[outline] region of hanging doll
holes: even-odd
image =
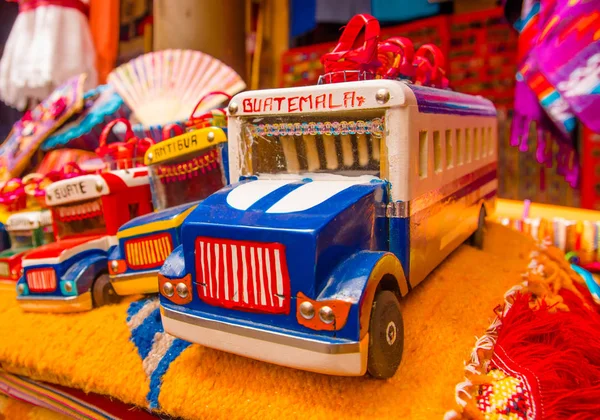
[[[36,104],[48,96],[58,86],[73,76],[83,73],[87,73],[86,90],[97,85],[97,75],[95,65],[95,51],[87,19],[89,0],[7,0],[19,2],[19,12],[5,47],[0,63],[0,100],[21,110]]]
[[[576,148],[575,135],[578,121],[595,132],[600,132],[600,48],[600,0],[506,0],[506,15],[520,33],[517,80],[513,124],[511,135],[511,144],[526,152],[530,123],[536,123],[538,141],[536,159],[550,168],[553,164],[552,146],[544,141],[548,132],[558,144],[557,172],[565,177],[566,181],[573,187],[578,185],[580,166]]]

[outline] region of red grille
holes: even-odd
[[[165,260],[170,254],[172,250],[172,239],[170,233],[160,233],[162,234],[153,235],[127,241],[125,244],[125,252],[127,264],[132,268],[137,269],[144,269],[157,267],[161,266]]]
[[[208,303],[224,307],[254,310],[259,312],[278,313],[289,313],[290,299],[290,284],[285,255],[285,247],[278,243],[264,243],[228,240],[200,237],[196,241],[196,263],[198,290],[199,297]]]
[[[50,268],[45,268],[39,269],[28,270],[26,275],[28,286],[30,291],[35,292],[53,292],[56,288],[56,275],[54,269]]]

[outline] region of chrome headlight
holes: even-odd
[[[185,299],[188,295],[189,293],[187,287],[184,283],[178,283],[176,287],[176,291],[180,298]]]
[[[308,301],[304,301],[299,307],[299,311],[302,316],[306,319],[311,319],[314,317],[315,313],[314,305],[310,302]]]
[[[163,286],[163,292],[165,296],[169,297],[173,296],[174,292],[174,288],[172,283],[168,282],[165,282]]]

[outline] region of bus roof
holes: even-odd
[[[482,97],[446,90],[415,85],[402,80],[375,79],[371,80],[286,88],[270,89],[242,92],[234,96],[229,105],[230,114],[234,110],[234,116],[300,114],[306,114],[326,112],[341,112],[401,106],[410,106],[416,103],[420,112],[426,113],[483,116],[496,117],[496,110],[492,102]],[[383,102],[378,101],[376,93],[383,89],[389,93],[388,99]]]
[[[83,175],[72,178],[57,181],[49,185],[46,189],[46,205],[53,206],[69,203],[78,202],[95,198],[105,195],[117,193],[125,190],[129,188],[149,184],[148,171],[147,167],[138,167],[138,168],[115,170],[97,174]]]
[[[16,213],[12,214],[8,219],[6,225],[6,229],[9,231],[14,231],[36,229],[42,226],[48,226],[52,224],[51,213],[47,210],[39,210],[37,211],[32,211]]]
[[[449,90],[445,90],[422,86],[406,83],[406,85],[414,94],[417,101],[419,112],[425,113],[446,114],[484,116],[488,116],[492,117],[496,116],[496,109],[491,101],[480,96],[470,95]]]
[[[227,141],[227,137],[223,129],[216,127],[205,127],[164,140],[151,146],[146,152],[145,157],[145,164],[148,165],[162,163],[185,155],[191,153],[200,151],[209,147],[214,146]]]

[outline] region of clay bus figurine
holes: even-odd
[[[46,203],[51,208],[56,242],[42,246],[30,252],[22,261],[24,272],[17,284],[18,302],[22,308],[29,311],[72,312],[88,310],[93,307],[116,301],[117,297],[110,284],[107,266],[107,256],[110,248],[116,245],[116,232],[121,225],[132,218],[152,211],[150,188],[147,167],[139,167],[80,176],[55,182],[46,188]]]
[[[145,159],[150,175],[154,208],[155,212],[135,218],[124,224],[117,233],[118,243],[109,256],[109,269],[111,284],[118,295],[158,293],[157,274],[167,256],[181,243],[180,226],[187,215],[195,208],[199,201],[207,197],[227,184],[226,174],[227,162],[227,138],[223,129],[216,127],[207,127],[188,132],[163,141],[150,147],[146,153]]]
[[[11,247],[0,253],[0,282],[9,282],[14,286],[15,282],[19,279],[21,272],[21,259],[26,256],[28,252],[35,248],[54,241],[51,213],[47,210],[38,210],[21,212],[10,215],[7,220],[6,228],[11,240]]]
[[[116,234],[119,227],[135,217],[149,213],[153,210],[148,171],[145,166],[140,166],[140,156],[135,153],[151,142],[133,137],[129,123],[122,120],[116,120],[106,126],[101,137],[105,139],[116,122],[125,122],[129,130],[125,142],[106,145],[105,140],[96,152],[107,160],[111,168],[119,168],[92,174],[84,174],[57,181],[46,187],[45,204],[51,209],[56,242],[42,246],[31,252],[22,260],[23,273],[17,284],[17,301],[24,310],[43,312],[72,312],[83,311],[120,300],[110,284],[108,270],[108,253],[117,243]]]
[[[369,374],[379,379],[393,376],[401,362],[404,338],[400,301],[454,250],[466,240],[477,246],[482,245],[486,213],[493,211],[497,187],[496,110],[489,100],[394,77],[368,77],[367,66],[358,80],[346,82],[353,74],[336,74],[316,86],[244,92],[234,97],[229,105],[229,140],[230,180],[238,180],[202,201],[182,224],[182,243],[167,258],[159,274],[161,314],[165,331],[174,336],[209,347],[277,364],[327,374],[350,376]]]

